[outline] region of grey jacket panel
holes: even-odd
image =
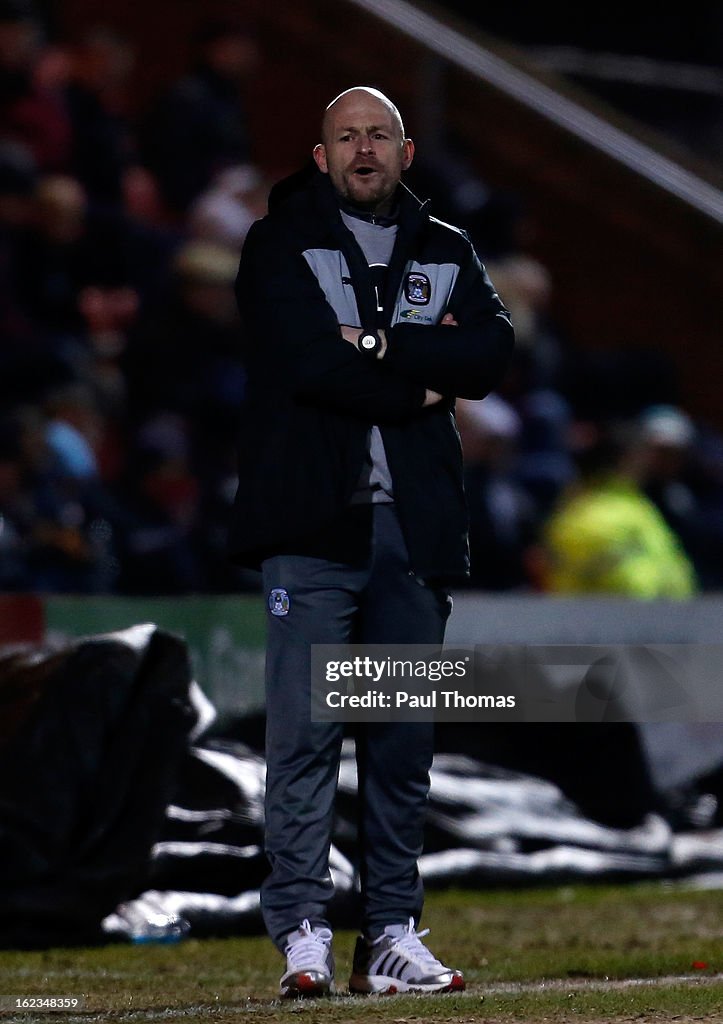
[[[406,266],[391,319],[391,325],[399,323],[438,324],[446,311],[459,271],[459,265],[452,263],[421,263],[410,259]],[[362,325],[346,259],[339,249],[308,249],[302,254],[317,279],[328,302],[334,311],[340,324],[353,326]]]
[[[340,250],[330,249],[307,249],[302,254],[316,277],[329,304],[335,312],[339,323],[351,326],[361,325],[360,316],[346,258]]]

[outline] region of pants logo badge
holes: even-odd
[[[273,588],[270,592],[268,600],[268,606],[272,615],[277,616],[285,616],[289,613],[290,601],[288,593],[284,588]]]

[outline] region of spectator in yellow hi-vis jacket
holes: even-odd
[[[695,574],[678,538],[655,505],[644,493],[646,459],[638,436],[617,436],[612,430],[609,436],[599,436],[580,458],[580,478],[566,494],[546,525],[543,534],[545,585],[550,592],[566,593],[618,594],[641,599],[669,598],[684,599],[693,595],[697,588]]]

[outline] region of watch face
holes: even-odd
[[[365,334],[359,338],[359,344],[361,348],[367,351],[373,351],[377,346],[377,337],[372,334]]]

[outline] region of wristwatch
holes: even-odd
[[[357,346],[359,351],[364,354],[376,358],[383,346],[382,340],[378,332],[371,330],[362,330],[357,339]]]

